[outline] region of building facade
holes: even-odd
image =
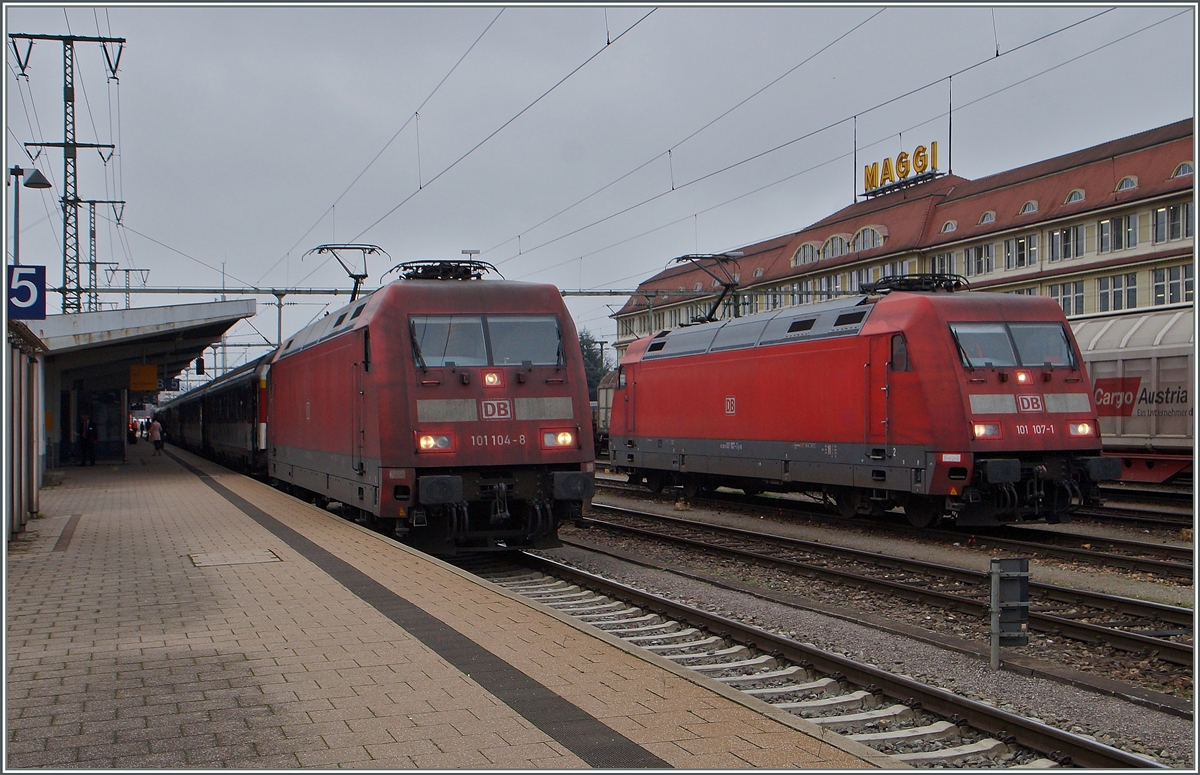
[[[707,314],[725,286],[736,282],[736,291],[722,299],[717,316],[726,318],[819,301],[858,291],[861,284],[892,275],[927,273],[959,274],[976,290],[1051,296],[1069,316],[1194,301],[1194,223],[1195,209],[1193,119],[1186,120],[977,180],[928,173],[854,204],[798,232],[731,251],[731,258],[699,258],[675,265],[645,281],[616,315],[619,353],[636,337],[683,325]]]

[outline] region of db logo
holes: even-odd
[[[1094,397],[1099,416],[1132,416],[1136,396],[1140,386],[1140,377],[1133,378],[1099,378],[1094,381]]]
[[[481,412],[483,420],[507,420],[512,419],[512,413],[511,402],[507,399],[500,400],[485,400],[481,401]]]
[[[736,412],[736,400],[734,396],[727,396],[725,399],[725,413],[728,415],[734,415]]]
[[[1044,412],[1044,404],[1041,395],[1018,395],[1018,407],[1020,412]]]

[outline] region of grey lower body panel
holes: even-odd
[[[930,463],[924,446],[893,446],[820,442],[748,441],[630,437],[613,436],[610,448],[612,461],[620,468],[657,470],[681,475],[698,474],[729,479],[755,479],[788,489],[805,489],[806,485],[872,488],[924,494],[928,477],[923,474]]]

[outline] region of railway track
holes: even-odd
[[[865,744],[913,767],[1048,768],[1074,766],[1093,768],[1164,768],[1160,763],[958,695],[750,625],[629,587],[542,557],[523,554],[520,565],[492,556],[465,561],[463,567],[479,576],[749,695]]]
[[[1193,548],[1156,543],[1100,537],[1054,529],[1019,526],[1008,526],[996,528],[919,529],[893,520],[879,526],[893,534],[947,542],[976,541],[984,537],[988,545],[1081,563],[1096,567],[1106,567],[1151,575],[1190,585],[1194,577]],[[760,496],[752,498],[717,493],[704,498],[722,503],[765,509],[831,525],[846,526],[847,519],[830,514],[819,502]],[[622,484],[597,480],[598,488],[624,494],[649,495],[644,489]]]
[[[856,587],[941,608],[952,609],[986,622],[990,584],[988,573],[883,555],[871,552],[714,525],[593,503],[593,510],[608,514],[610,519],[585,518],[582,523],[648,540],[668,542],[695,551],[713,553],[739,561],[779,568],[790,573]],[[1193,665],[1192,610],[1030,581],[1029,628],[1035,631],[1056,633],[1078,641],[1104,644],[1133,654],[1154,653],[1165,662],[1190,669]]]

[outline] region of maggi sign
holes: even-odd
[[[877,162],[864,166],[864,191],[868,192],[908,178],[911,173],[919,174],[938,170],[938,143],[934,141],[928,146],[918,146],[911,155],[907,152],[902,152],[893,158],[887,158],[881,163]]]

